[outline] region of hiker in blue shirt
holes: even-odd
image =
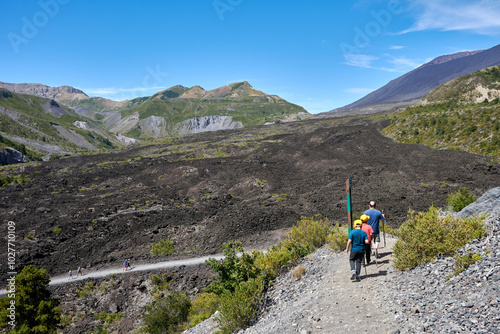
[[[367,233],[361,229],[362,224],[361,220],[354,220],[354,228],[349,234],[346,249],[347,254],[351,245],[351,252],[349,257],[351,273],[351,280],[355,280],[359,281],[360,279],[361,264],[364,257],[365,251],[365,244],[369,244],[369,241]]]
[[[376,202],[374,201],[370,201],[369,204],[369,209],[364,212],[365,215],[369,216],[369,218],[367,224],[371,226],[373,230],[373,235],[374,247],[375,257],[378,258],[378,249],[380,241],[380,237],[379,222],[382,219],[385,224],[385,218],[383,214],[378,210],[376,208]]]

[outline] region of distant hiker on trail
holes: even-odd
[[[124,271],[127,271],[128,267],[128,263],[129,263],[127,259],[126,259],[123,264],[124,268],[123,272]]]
[[[80,275],[83,276],[83,271],[80,265],[77,270],[77,278],[79,274]]]
[[[366,232],[361,229],[362,224],[361,220],[354,220],[354,229],[349,233],[348,240],[346,248],[346,253],[350,252],[349,251],[349,246],[352,245],[351,252],[349,257],[351,273],[351,280],[355,280],[359,281],[360,279],[361,264],[364,257],[365,251],[365,244],[368,244],[368,236]]]
[[[130,259],[127,259],[127,267],[129,270],[130,266],[131,268]]]
[[[378,258],[378,249],[380,241],[380,237],[379,222],[382,219],[385,224],[385,218],[383,214],[378,210],[376,208],[376,202],[374,201],[370,201],[369,204],[369,209],[364,212],[364,215],[370,216],[369,217],[367,224],[371,226],[373,230],[373,240],[375,244],[374,246],[375,254],[376,258]]]
[[[67,279],[72,279],[72,271],[70,268],[69,273],[69,278]]]
[[[370,217],[364,214],[360,217],[362,224],[362,225],[361,229],[367,233],[368,239],[368,244],[365,245],[365,249],[366,265],[370,265],[371,247],[371,242],[373,235],[373,230],[371,226],[367,224],[367,220],[368,221]]]

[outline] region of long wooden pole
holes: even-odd
[[[347,205],[348,225],[349,232],[353,229],[352,210],[351,190],[352,184],[352,180],[350,176],[346,181],[346,193]]]

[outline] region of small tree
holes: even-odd
[[[237,241],[231,241],[220,246],[224,254],[224,260],[218,261],[213,258],[207,259],[206,264],[214,270],[218,275],[210,285],[205,290],[205,292],[212,292],[220,296],[221,295],[226,292],[233,292],[239,284],[253,278],[257,278],[260,273],[260,269],[256,267],[255,262],[259,254],[259,253],[255,251],[251,253],[244,252],[241,242]],[[237,253],[241,253],[240,257]]]
[[[15,278],[15,297],[10,299],[9,295],[0,299],[0,327],[5,328],[11,325],[7,322],[10,320],[7,316],[9,311],[7,308],[13,299],[15,303],[15,326],[10,333],[20,334],[21,333],[55,333],[57,327],[61,321],[61,314],[62,310],[58,307],[60,300],[51,298],[51,293],[48,289],[48,285],[50,281],[45,269],[39,269],[34,265],[27,265]]]
[[[184,323],[187,321],[191,304],[190,298],[186,293],[178,292],[173,292],[163,297],[158,297],[150,304],[146,306],[146,312],[143,316],[143,325],[142,332],[151,334],[174,333],[178,333],[182,332]]]
[[[452,211],[458,212],[470,204],[476,201],[476,198],[471,194],[470,193],[469,189],[465,187],[461,187],[456,193],[451,193],[449,194],[447,200],[447,204],[454,210]]]
[[[173,254],[175,252],[175,248],[171,239],[162,239],[152,246],[151,251],[155,256],[168,254],[169,255]]]

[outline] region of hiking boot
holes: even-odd
[[[359,282],[360,280],[360,276],[356,275],[355,278],[355,280]]]
[[[351,276],[350,280],[351,278],[351,280],[355,280],[357,275],[356,275],[354,271],[352,271]]]

